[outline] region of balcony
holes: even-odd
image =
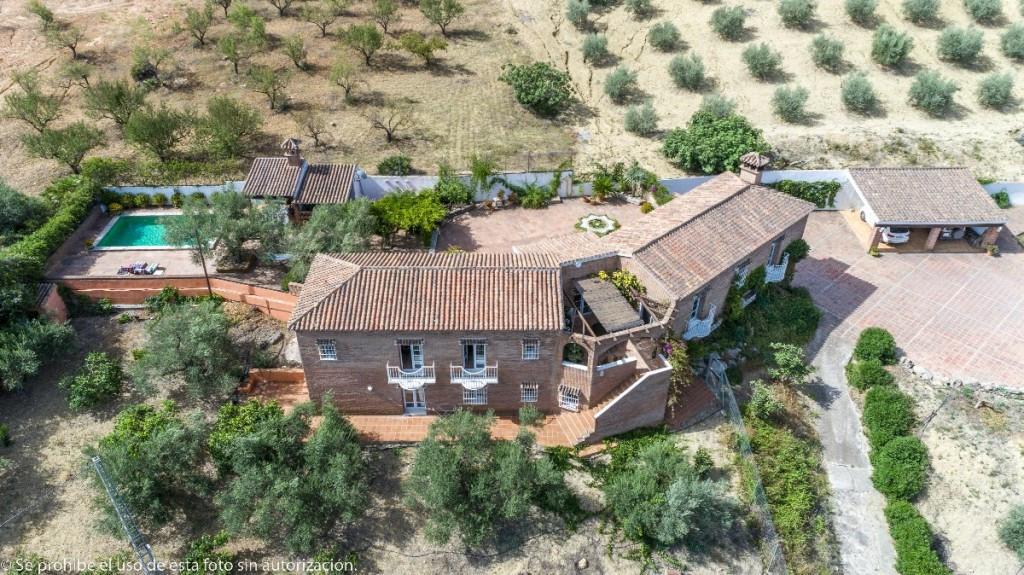
[[[688,322],[687,327],[683,335],[684,340],[696,339],[705,337],[711,333],[715,326],[715,321],[716,305],[710,305],[707,316],[703,319],[691,318]]]
[[[468,368],[457,365],[450,365],[450,375],[451,383],[461,385],[466,389],[480,389],[487,385],[498,383],[498,367],[496,363],[495,365],[478,368]]]
[[[435,366],[433,364],[412,369],[406,369],[388,364],[386,367],[388,382],[390,384],[398,384],[402,389],[411,390],[419,389],[428,384],[434,384],[436,381]]]
[[[782,281],[784,279],[789,260],[789,254],[786,253],[780,263],[776,265],[765,265],[765,283],[774,283]]]

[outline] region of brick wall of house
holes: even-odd
[[[297,337],[311,398],[318,401],[328,391],[340,409],[347,413],[360,414],[398,414],[404,411],[402,391],[397,385],[387,383],[386,365],[400,366],[400,353],[396,339],[423,339],[424,365],[435,365],[437,382],[426,386],[425,396],[428,413],[451,410],[463,405],[463,386],[450,383],[449,365],[462,365],[462,338],[487,340],[487,365],[497,363],[499,384],[488,386],[487,405],[473,409],[492,409],[499,413],[515,413],[522,405],[520,384],[537,383],[539,388],[537,408],[550,414],[557,411],[557,388],[561,372],[561,356],[564,337],[560,332],[537,332],[385,333],[362,333],[298,332]],[[320,360],[316,344],[317,339],[335,339],[338,360]],[[540,339],[540,358],[536,360],[522,360],[522,341],[525,337]]]
[[[593,406],[602,401],[609,392],[633,376],[638,368],[638,359],[631,357],[621,363],[609,366],[603,369],[595,369],[591,380],[590,389],[585,393],[588,406]]]
[[[740,260],[736,261],[727,271],[717,276],[696,293],[706,293],[702,306],[700,317],[704,318],[713,303],[717,307],[716,318],[721,316],[724,303],[730,287],[735,277],[734,268],[745,260],[750,258],[750,271],[766,263],[771,250],[771,245],[773,238]],[[691,294],[677,303],[675,316],[671,322],[673,332],[678,336],[685,330],[694,298],[698,294]],[[807,220],[806,216],[777,236],[784,238],[776,255],[776,263],[781,260],[783,250],[794,240],[802,237]]]
[[[594,441],[641,427],[658,425],[664,420],[671,368],[661,368],[647,373],[617,399],[602,409],[595,417],[595,430],[588,440]]]

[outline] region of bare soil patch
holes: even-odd
[[[917,502],[917,507],[930,523],[941,541],[947,563],[956,573],[1013,574],[1021,567],[1019,559],[998,540],[997,523],[1003,519],[1011,507],[1024,503],[1024,400],[966,387],[948,387],[921,380],[905,369],[897,368],[897,382],[902,390],[912,395],[917,401],[917,415],[925,424],[917,433],[928,447],[931,459],[931,469],[926,495]]]

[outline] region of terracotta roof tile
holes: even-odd
[[[355,172],[357,166],[350,164],[310,164],[305,171],[300,189],[295,203],[318,205],[316,204],[338,204],[346,202],[350,195]]]
[[[1001,225],[1006,223],[1006,217],[998,208],[992,199],[966,168],[860,168],[848,170],[852,180],[878,218],[878,224],[946,224],[953,225],[988,224]]]
[[[297,181],[301,171],[299,167],[288,165],[288,160],[284,158],[256,158],[253,162],[243,188],[243,194],[250,197],[294,197]]]
[[[360,253],[319,255],[315,258],[290,323],[292,329],[319,331],[552,331],[561,329],[563,324],[560,270],[557,260],[551,256],[538,254],[429,253],[425,252],[364,252]]]

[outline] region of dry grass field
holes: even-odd
[[[232,94],[263,110],[266,122],[258,152],[273,154],[282,138],[303,134],[295,118],[306,109],[322,110],[328,127],[323,146],[307,153],[314,159],[356,162],[372,171],[381,158],[401,151],[411,156],[417,169],[431,172],[441,160],[463,168],[472,153],[492,153],[509,169],[527,168],[526,154],[534,154],[530,167],[546,167],[574,154],[578,168],[596,161],[638,160],[666,176],[678,173],[661,155],[659,138],[640,138],[624,132],[622,119],[627,106],[613,104],[603,92],[603,80],[615,66],[594,67],[583,61],[580,46],[584,34],[566,21],[561,0],[468,0],[465,15],[454,23],[449,45],[435,65],[427,66],[395,45],[402,31],[436,32],[411,2],[401,2],[401,19],[389,29],[388,46],[378,54],[350,103],[327,78],[331,63],[342,48],[337,33],[350,24],[369,20],[367,0],[355,1],[326,38],[295,14],[281,19],[267,1],[248,0],[266,18],[271,48],[251,61],[292,71],[287,90],[292,107],[285,112],[271,112],[243,75],[236,78],[213,46],[197,47],[187,33],[175,30],[189,1],[70,0],[51,3],[57,17],[85,30],[80,52],[102,78],[127,78],[132,47],[149,43],[172,50],[170,81],[150,95],[150,100],[199,111],[211,95]],[[938,59],[936,44],[942,25],[967,26],[971,22],[961,2],[941,2],[941,24],[920,27],[904,20],[897,0],[880,0],[878,20],[910,33],[915,43],[908,66],[892,72],[870,61],[871,30],[850,23],[841,0],[819,0],[814,24],[807,30],[784,29],[772,0],[729,1],[654,0],[656,11],[649,19],[635,20],[622,5],[592,10],[590,30],[606,34],[614,59],[639,73],[640,100],[649,100],[658,112],[662,131],[683,125],[708,91],[718,92],[737,102],[738,110],[763,129],[784,160],[798,166],[819,167],[873,164],[960,164],[972,167],[979,176],[1013,180],[1023,175],[1024,151],[1015,139],[1024,129],[1024,118],[1016,107],[1000,112],[979,107],[975,93],[979,80],[990,72],[1020,70],[999,51],[999,37],[1010,24],[1022,21],[1015,2],[1004,1],[1004,22],[981,28],[985,42],[981,64],[966,69]],[[544,60],[570,72],[582,105],[557,122],[540,119],[521,108],[498,77],[502,63]],[[11,88],[11,73],[35,67],[52,86],[67,55],[46,43],[35,18],[17,1],[0,3],[0,95]],[[865,71],[882,100],[883,112],[868,119],[845,112],[839,98],[841,76],[815,68],[807,46],[816,33],[830,34],[845,43],[845,71]],[[30,128],[10,118],[0,120],[0,172],[12,185],[33,193],[66,169],[52,161],[29,158],[18,138]],[[646,40],[649,27],[665,20],[677,25],[684,41],[677,53],[700,55],[710,80],[704,94],[680,90],[672,84],[666,68],[674,53],[657,52]],[[907,94],[914,72],[935,69],[960,84],[954,115],[935,120],[907,104]],[[783,54],[784,77],[773,83],[751,79],[739,56],[746,45],[764,41]],[[775,88],[786,83],[808,87],[810,120],[797,125],[783,123],[772,114],[770,100]],[[373,110],[389,101],[407,101],[416,123],[390,145],[368,119]],[[742,42],[725,42],[712,33],[708,20],[713,10],[724,5],[742,5],[747,13],[747,33]],[[283,53],[282,40],[297,33],[304,37],[311,68],[299,72]],[[110,144],[94,153],[126,157],[132,154],[110,121],[100,121]],[[82,118],[80,89],[72,87],[61,123]],[[231,30],[219,10],[209,34],[214,41]],[[556,159],[536,159],[545,152],[562,152]]]

